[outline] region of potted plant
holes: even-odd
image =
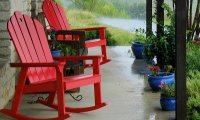
[[[73,48],[64,41],[61,41],[57,40],[56,33],[56,31],[52,30],[50,33],[51,42],[50,40],[49,44],[51,51],[52,56],[56,57],[61,56],[73,56],[77,55],[77,50],[74,49],[76,48]],[[78,60],[76,61],[67,61],[65,65],[64,64],[64,68],[63,70],[64,76],[70,76],[80,74],[82,74],[84,70],[83,69],[82,62],[84,61]],[[76,96],[76,97],[71,94],[71,93],[75,92],[79,92],[80,90],[80,88],[75,88],[67,91],[74,100],[79,101],[82,99],[82,95],[80,95]]]
[[[61,44],[57,41],[55,33],[56,35],[56,32],[55,31],[51,31],[50,34],[51,41],[50,44],[49,44],[52,56],[56,57],[57,56],[61,56]]]
[[[163,81],[162,80],[160,86],[159,84],[161,96],[160,97],[160,102],[162,110],[167,111],[171,111],[175,110],[176,106],[175,90],[175,84],[167,84]]]
[[[151,35],[147,37],[147,38],[146,42],[152,45],[150,46],[152,47],[145,47],[144,52],[144,54],[147,59],[151,59],[155,57],[156,57],[157,63],[158,66],[163,69],[164,65],[169,65],[169,64],[175,67],[175,32],[175,17],[174,13],[171,9],[167,4],[163,4],[163,8],[167,11],[167,16],[170,20],[170,24],[166,25],[163,26],[164,30],[164,33],[161,35],[156,36],[155,33],[151,33]]]
[[[55,31],[51,31],[50,36],[51,40],[50,47],[52,56],[56,57],[57,56],[62,56],[60,55],[65,56],[72,56],[76,55],[76,51],[70,46],[64,43],[58,41],[56,37],[56,33]]]
[[[138,29],[136,29],[135,34],[136,32],[135,38],[136,39],[131,42],[132,45],[131,48],[134,55],[136,59],[144,59],[145,58],[143,54],[143,51],[146,45],[148,48],[149,44],[146,44],[146,36],[144,36],[145,32],[145,30],[141,28]]]
[[[174,82],[174,73],[170,72],[172,71],[172,67],[171,65],[167,65],[166,67],[165,65],[165,70],[161,71],[160,67],[158,66],[151,66],[147,67],[149,68],[151,72],[152,73],[148,75],[148,82],[153,91],[159,91],[160,89],[159,84],[160,86],[161,81],[162,81],[168,84],[173,84]]]

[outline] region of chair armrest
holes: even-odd
[[[10,63],[10,66],[13,67],[55,67],[59,64],[57,63],[52,63],[54,62],[50,63]]]
[[[81,60],[92,60],[93,75],[101,74],[100,73],[100,60],[102,56],[63,56],[61,57],[54,57],[54,59],[59,61],[60,62],[70,61]]]
[[[56,35],[75,35],[84,36],[85,35],[85,31],[77,30],[56,30],[55,33],[56,31]]]
[[[76,40],[60,40],[56,41],[59,42],[61,44],[66,44],[72,46],[77,46],[81,48],[84,48],[84,45],[80,45],[80,41]],[[49,45],[53,44],[52,43],[52,41],[50,40],[48,40]]]
[[[53,57],[54,60],[63,61],[72,61],[75,60],[73,61],[78,60],[89,60],[100,59],[103,57],[99,55],[98,56],[94,55],[96,56],[63,56],[57,57]]]
[[[91,28],[84,28],[72,29],[75,30],[80,30],[89,31],[102,30],[106,30],[106,27],[93,27]]]

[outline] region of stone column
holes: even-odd
[[[10,39],[9,35],[7,31],[7,22],[15,10],[20,11],[25,14],[30,15],[30,11],[31,7],[30,6],[30,1],[32,0],[0,0],[0,43],[0,109],[4,107],[12,97],[14,93],[15,85],[15,80],[19,77],[15,77],[19,74],[18,73],[15,68],[11,68],[9,64],[10,62],[14,62],[18,61],[18,57],[16,53],[15,49]]]
[[[42,5],[44,0],[37,0],[37,13],[42,12]]]

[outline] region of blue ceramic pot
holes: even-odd
[[[160,89],[159,85],[161,84],[161,80],[162,81],[166,84],[173,84],[174,82],[174,73],[171,73],[166,76],[163,76],[167,73],[163,72],[161,72],[160,71],[159,76],[156,76],[148,75],[148,82],[153,91],[159,91]]]
[[[56,51],[51,51],[52,56],[55,57],[61,56],[61,50],[54,50]]]
[[[174,111],[176,108],[176,101],[175,97],[167,97],[161,96],[160,101],[160,105],[161,103],[162,110],[167,111]]]
[[[142,53],[144,49],[145,44],[141,44],[140,42],[132,42],[132,46],[131,47],[132,51],[135,56],[136,59],[144,59],[144,57]]]

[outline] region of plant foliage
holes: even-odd
[[[106,37],[107,45],[110,46],[115,46],[117,43],[115,39],[114,39],[109,31],[110,30],[106,30]],[[99,31],[92,31],[90,32],[86,32],[86,40],[96,39],[99,38]]]
[[[160,87],[160,90],[161,96],[166,97],[175,97],[175,84],[170,85],[172,84],[167,84],[163,82],[165,81],[161,81],[161,83],[159,87]]]
[[[170,25],[164,25],[164,34],[158,37],[153,33],[151,33],[151,35],[147,37],[147,41],[150,45],[151,43],[151,47],[147,47],[144,49],[144,53],[147,59],[150,60],[154,58],[155,56],[157,59],[157,63],[160,68],[163,68],[165,64],[166,65],[173,65],[171,66],[175,67],[175,32],[174,15],[174,11],[172,11],[170,7],[166,4],[163,4],[163,8],[167,11],[167,15],[170,19],[171,20]]]
[[[53,31],[50,33],[50,37],[52,42],[50,44],[50,48],[52,51],[57,50],[61,50],[61,53],[65,56],[72,56],[76,55],[76,51],[70,46],[66,44],[63,44],[58,41],[56,37],[56,33],[57,32]]]
[[[196,77],[197,76],[191,76],[191,77],[187,79],[187,94],[188,98],[187,103],[187,119],[190,120],[200,120],[200,82],[199,80],[200,76]],[[200,72],[197,73],[200,74]]]

